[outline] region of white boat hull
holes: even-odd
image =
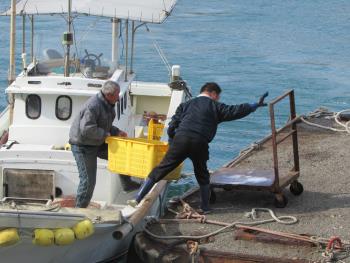
[[[1,262],[11,263],[26,262],[34,262],[38,263],[57,262],[73,263],[82,262],[86,263],[105,262],[112,260],[125,261],[134,234],[142,229],[148,217],[145,217],[135,226],[122,239],[118,240],[113,237],[113,232],[129,222],[124,221],[122,214],[125,210],[115,210],[116,220],[102,223],[94,222],[94,233],[90,236],[84,239],[75,239],[73,243],[66,245],[58,245],[54,243],[48,246],[37,245],[33,243],[33,234],[35,229],[47,229],[54,230],[60,228],[69,228],[73,229],[73,226],[82,221],[85,217],[81,213],[84,209],[75,210],[74,208],[70,208],[71,214],[63,209],[63,213],[54,212],[14,211],[0,212],[0,223],[1,229],[12,227],[17,229],[19,236],[19,241],[13,245],[7,246],[0,246]],[[150,215],[160,215],[161,204],[157,199],[147,214]],[[96,216],[97,221],[100,216]],[[161,195],[164,196],[165,190]],[[90,209],[92,213],[95,211]]]

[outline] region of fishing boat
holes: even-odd
[[[146,137],[150,118],[166,127],[171,117],[180,103],[190,98],[190,90],[180,76],[180,66],[169,67],[169,82],[162,83],[136,81],[133,65],[135,49],[135,34],[139,28],[146,27],[148,23],[161,24],[172,12],[177,0],[151,0],[147,1],[131,0],[102,0],[98,1],[80,0],[61,0],[53,1],[31,0],[12,1],[11,8],[2,15],[11,17],[11,27],[9,85],[6,90],[9,104],[0,115],[0,184],[0,252],[1,262],[103,262],[125,259],[134,234],[144,225],[148,218],[161,216],[169,181],[162,181],[156,185],[143,201],[135,208],[128,206],[126,200],[134,198],[137,188],[128,186],[141,185],[143,179],[119,173],[112,169],[106,160],[98,159],[97,180],[92,200],[88,208],[74,208],[74,199],[79,181],[78,170],[68,142],[70,125],[85,102],[99,92],[106,80],[113,80],[120,85],[120,101],[115,105],[116,117],[113,124],[128,133],[129,137]],[[110,21],[111,33],[106,40],[112,39],[111,62],[105,65],[101,57],[107,57],[93,47],[78,47],[85,51],[80,55],[72,52],[72,47],[77,44],[73,35],[74,19],[83,16],[93,16]],[[42,50],[42,54],[34,54],[36,16],[59,16],[65,19],[68,28],[62,31],[63,37],[64,55],[52,48]],[[17,35],[22,35],[23,48],[18,61],[22,61],[22,70],[16,77],[16,39]],[[31,35],[31,53],[27,55],[25,48],[26,21],[30,21]],[[22,34],[16,33],[16,23],[21,17],[23,22]],[[119,61],[122,47],[125,60]],[[167,144],[161,141],[155,142],[150,145]],[[133,151],[128,150],[127,154],[133,156]],[[121,43],[120,34],[123,36],[123,47]]]

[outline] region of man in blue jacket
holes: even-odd
[[[237,105],[228,105],[219,102],[221,90],[218,84],[211,82],[203,85],[199,96],[179,105],[174,116],[169,124],[168,131],[170,148],[158,166],[153,169],[139,191],[136,198],[136,204],[140,202],[146,194],[150,191],[154,184],[162,179],[186,159],[190,158],[193,164],[196,179],[200,187],[201,205],[200,209],[202,213],[209,213],[210,175],[206,165],[209,158],[209,144],[213,139],[216,133],[218,124],[225,121],[229,121],[239,119],[244,117],[255,111],[259,107],[268,105],[263,100],[269,95],[266,92],[259,100],[259,102],[250,104],[248,103]]]

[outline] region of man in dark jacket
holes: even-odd
[[[107,146],[105,143],[106,136],[120,136],[124,137],[128,136],[125,132],[112,125],[114,119],[116,114],[115,112],[114,105],[119,99],[120,88],[117,82],[110,81],[106,81],[100,92],[89,99],[74,120],[70,129],[69,142],[78,167],[80,183],[77,190],[76,203],[76,207],[86,208],[89,204],[92,197],[96,181],[97,163],[97,157],[104,159],[107,159]]]
[[[209,204],[210,184],[210,176],[207,167],[207,161],[209,158],[209,144],[213,139],[216,133],[218,124],[225,121],[229,121],[242,118],[255,111],[258,107],[267,105],[264,100],[268,93],[265,93],[260,99],[258,103],[234,105],[228,105],[218,102],[220,97],[221,89],[216,83],[207,83],[201,88],[199,96],[179,105],[174,116],[169,124],[168,130],[169,142],[170,146],[168,152],[158,166],[153,169],[141,188],[136,198],[136,204],[140,202],[146,194],[150,191],[154,184],[162,179],[186,159],[190,158],[193,164],[196,179],[200,187],[201,201],[201,212],[206,213],[210,212]],[[134,203],[130,202],[131,206]]]

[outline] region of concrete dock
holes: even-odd
[[[350,236],[350,152],[349,148],[350,134],[346,132],[333,131],[305,123],[300,119],[297,124],[298,143],[300,164],[300,176],[297,180],[305,187],[302,195],[294,196],[287,186],[282,193],[289,200],[285,208],[275,208],[274,203],[274,194],[268,191],[241,190],[231,189],[214,189],[216,196],[216,202],[210,206],[215,210],[204,219],[224,223],[243,222],[253,222],[252,218],[247,218],[245,214],[255,208],[268,208],[274,211],[277,216],[293,216],[297,218],[298,223],[287,225],[274,222],[255,226],[262,229],[296,234],[319,239],[320,243],[305,243],[290,239],[255,231],[248,231],[237,228],[232,228],[206,239],[193,241],[198,242],[194,245],[183,239],[162,239],[152,238],[145,233],[141,233],[136,236],[135,247],[140,257],[146,262],[187,262],[191,260],[195,262],[350,262],[349,244]],[[150,232],[162,236],[192,236],[205,235],[221,228],[219,225],[195,222],[186,222],[182,221],[152,224],[147,228]],[[271,138],[267,137],[256,144],[249,154],[228,165],[243,170],[247,169],[270,170],[273,166]],[[290,138],[280,143],[278,147],[279,170],[281,175],[288,172],[293,162],[292,145]],[[306,117],[307,121],[315,124],[338,129],[345,129],[336,123],[330,115],[321,113]],[[192,207],[198,208],[200,200],[197,191],[183,199]],[[336,249],[340,246],[335,241],[331,249],[325,254],[327,244],[332,237],[339,237],[344,250]],[[270,219],[270,214],[257,212],[257,220]],[[182,211],[182,206],[180,202],[169,210]],[[164,218],[174,218],[175,214],[168,212]]]

